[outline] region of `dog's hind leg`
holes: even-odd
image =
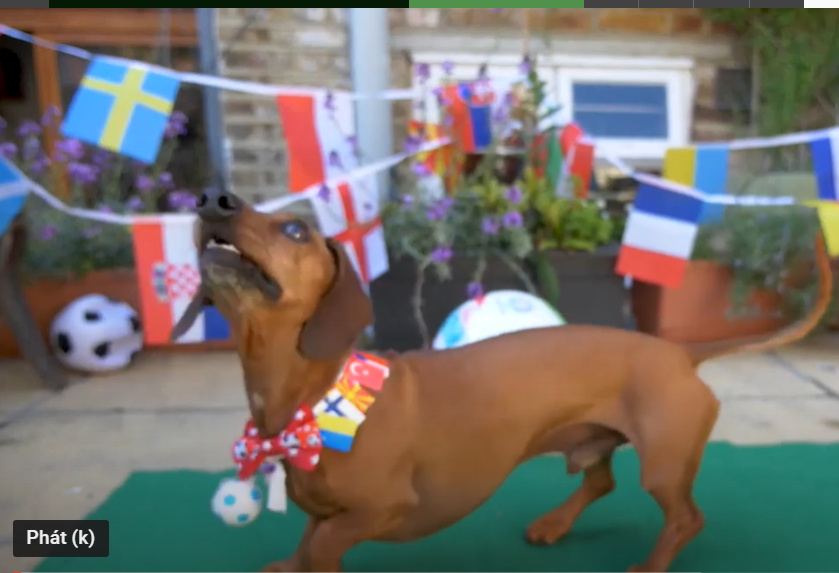
[[[588,506],[613,491],[615,484],[611,466],[613,453],[618,444],[617,440],[608,438],[598,443],[586,444],[569,452],[567,456],[568,472],[574,474],[583,468],[584,474],[582,484],[564,503],[538,518],[527,528],[526,537],[530,543],[544,545],[555,543],[569,532],[575,521]]]
[[[685,392],[670,400],[669,406],[658,410],[652,415],[642,417],[640,439],[636,446],[641,464],[641,485],[655,500],[664,514],[664,526],[653,550],[643,565],[631,567],[629,571],[660,572],[667,571],[672,562],[686,544],[694,538],[704,527],[704,517],[693,497],[693,488],[704,450],[716,420],[720,404],[707,387],[699,381],[702,390]],[[683,381],[673,381],[674,385]]]

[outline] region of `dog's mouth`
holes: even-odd
[[[280,298],[282,290],[278,282],[265,271],[257,262],[229,240],[217,233],[207,235],[201,254],[200,261],[202,280],[212,287],[227,287],[240,291],[251,288],[255,288],[269,300],[275,301]]]

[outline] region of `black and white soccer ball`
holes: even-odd
[[[80,372],[107,372],[119,370],[127,366],[141,349],[143,344],[142,327],[137,313],[126,303],[113,300],[98,294],[82,296],[68,305],[53,319],[50,334],[50,342],[57,359],[67,367]]]

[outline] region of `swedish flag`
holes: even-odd
[[[156,159],[164,132],[180,86],[178,77],[167,70],[133,62],[101,57],[92,60],[70,105],[61,128],[65,136],[87,142],[146,163],[153,163]]]

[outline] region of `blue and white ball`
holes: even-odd
[[[235,526],[244,526],[254,521],[261,512],[263,504],[263,493],[253,478],[243,481],[229,477],[221,482],[212,499],[211,503],[212,511],[228,525]]]
[[[540,298],[526,292],[511,290],[491,291],[482,297],[464,302],[451,313],[444,322],[432,343],[433,349],[448,349],[458,347],[507,333],[530,329],[559,326],[566,324],[562,316],[549,304]]]

